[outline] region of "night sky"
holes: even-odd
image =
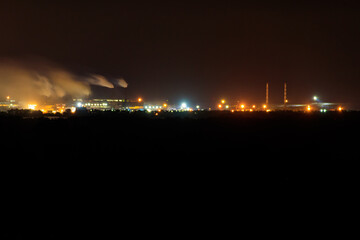
[[[58,64],[74,72],[83,73],[89,72],[103,75],[110,79],[122,77],[128,82],[127,97],[134,98],[140,96],[147,100],[168,100],[175,103],[185,100],[195,104],[214,104],[223,98],[234,101],[240,101],[251,104],[265,102],[265,82],[270,82],[270,103],[281,103],[283,99],[282,90],[283,82],[287,80],[289,103],[303,103],[311,101],[312,95],[317,95],[322,101],[351,103],[360,106],[360,69],[360,5],[352,1],[233,1],[226,0],[209,1],[120,1],[64,1],[1,1],[0,3],[0,56],[19,59],[30,56],[42,57]],[[102,90],[98,88],[93,91],[94,96],[99,95]]]

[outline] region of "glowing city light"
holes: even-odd
[[[37,105],[38,104],[28,104],[28,109],[33,110],[35,110]]]

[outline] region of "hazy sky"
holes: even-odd
[[[290,103],[308,101],[315,94],[325,101],[360,103],[360,59],[360,5],[353,1],[231,1],[227,0],[211,1],[138,1],[134,0],[128,1],[65,1],[7,1],[1,0],[0,5],[0,57],[21,59],[30,55],[47,59],[77,74],[100,74],[108,79],[124,78],[129,85],[126,91],[128,97],[142,96],[145,100],[168,99],[174,102],[188,99],[192,102],[212,104],[222,98],[254,103],[265,102],[265,82],[270,81],[270,103],[282,103],[282,86],[284,81],[288,81],[288,96]],[[97,88],[93,94],[101,94],[101,89]]]

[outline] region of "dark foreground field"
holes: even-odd
[[[119,237],[126,228],[136,236],[146,234],[150,236],[188,236],[194,230],[197,234],[224,235],[239,228],[253,228],[259,221],[277,224],[287,229],[300,226],[291,222],[293,218],[302,219],[312,227],[319,225],[319,218],[331,219],[343,212],[351,211],[358,186],[358,156],[360,124],[360,112],[299,113],[285,112],[261,113],[199,112],[171,113],[167,112],[157,113],[99,112],[55,118],[26,113],[1,114],[0,118],[1,148],[2,196],[8,203],[2,206],[27,226],[38,216],[48,224],[35,228],[23,228],[18,226],[16,230],[4,231],[4,239],[81,239],[91,236],[100,239]]]

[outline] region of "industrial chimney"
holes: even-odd
[[[285,80],[284,85],[284,108],[286,108],[286,103],[288,102],[287,97],[287,84]]]
[[[265,105],[268,106],[268,99],[269,95],[268,94],[268,81],[266,84],[266,100]]]

